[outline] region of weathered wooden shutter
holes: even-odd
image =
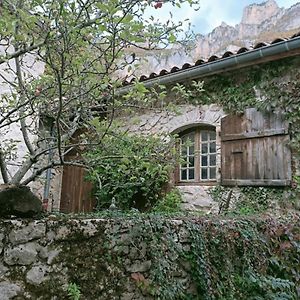
[[[288,124],[283,118],[280,113],[263,114],[255,109],[251,108],[246,110],[244,114],[238,115],[229,115],[221,119],[221,154],[222,158],[221,169],[222,178],[220,182],[224,185],[235,186],[285,186],[290,184],[291,180],[291,153],[288,145],[289,141]]]

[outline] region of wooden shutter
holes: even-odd
[[[224,185],[235,186],[285,186],[290,184],[291,180],[291,153],[288,145],[289,141],[288,124],[280,113],[263,114],[255,109],[251,108],[246,110],[244,114],[238,115],[229,115],[221,119],[221,154],[222,158],[221,169],[222,178],[220,182]]]

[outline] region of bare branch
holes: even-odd
[[[59,161],[55,161],[57,162],[52,162],[49,164],[37,170],[30,176],[23,181],[22,180],[21,185],[26,185],[33,181],[45,171],[53,168],[62,166],[61,162]],[[85,165],[81,163],[73,162],[64,162],[63,165],[81,167],[87,169],[89,168]]]
[[[46,44],[47,39],[44,40],[36,44],[26,47],[20,48],[22,49],[17,49],[17,50],[10,54],[6,55],[6,57],[4,57],[0,58],[0,64],[7,63],[9,60],[17,58],[21,56],[34,50],[38,49],[44,45]]]
[[[22,117],[25,113],[24,106],[22,106],[19,110],[19,115],[21,127],[21,130],[25,144],[31,155],[34,155],[34,150],[33,146],[30,141],[29,137],[26,123],[26,119]],[[25,98],[26,98],[24,83],[23,81],[21,68],[20,61],[19,57],[16,57],[15,60],[17,77],[18,81],[18,85],[20,90],[20,102],[22,103],[26,102]],[[18,46],[16,46],[17,50]]]
[[[9,182],[9,178],[8,174],[7,167],[4,156],[0,145],[0,167],[1,173],[4,183],[8,183]]]

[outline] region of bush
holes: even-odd
[[[169,192],[161,199],[157,202],[152,211],[155,212],[161,212],[172,213],[179,212],[181,209],[182,198],[180,193],[179,190],[175,189],[174,189]]]
[[[103,140],[102,146],[89,152],[87,155],[91,170],[87,178],[95,183],[95,193],[97,197],[99,210],[108,208],[114,197],[117,209],[127,210],[134,208],[144,211],[148,210],[163,196],[163,189],[168,182],[170,173],[173,169],[176,163],[176,150],[174,146],[174,139],[160,136],[161,137],[148,136],[146,137],[134,135],[115,133],[106,136]]]

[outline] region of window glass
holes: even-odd
[[[194,146],[191,146],[187,149],[189,149],[189,155],[194,155]]]
[[[182,169],[181,172],[181,180],[186,180],[187,178],[187,170],[186,169]]]
[[[207,141],[208,139],[208,132],[204,131],[201,133],[201,139],[202,143],[203,141]]]
[[[208,179],[208,169],[206,168],[202,168],[201,171],[201,179],[205,179],[204,180]]]
[[[210,155],[210,166],[215,166],[216,164],[216,155],[214,154],[215,155]]]
[[[195,133],[189,133],[181,138],[181,143],[180,147],[181,149],[181,157],[183,161],[180,166],[180,180],[185,181],[190,181],[195,179],[195,168],[194,170],[195,164]]]
[[[201,159],[201,166],[207,166],[208,164],[208,157],[206,156],[202,156]]]
[[[201,146],[201,152],[202,154],[206,154],[208,151],[208,144],[206,143],[202,143]]]
[[[189,157],[189,167],[194,167],[194,157]]]
[[[189,179],[192,180],[194,179],[194,169],[189,169]]]
[[[216,133],[213,131],[211,131],[210,134],[210,138],[211,142],[212,140],[216,140]]]
[[[210,179],[215,179],[216,177],[216,168],[210,168]]]
[[[211,142],[210,145],[210,151],[208,152],[212,153],[215,153],[216,151],[216,143],[215,142]]]

